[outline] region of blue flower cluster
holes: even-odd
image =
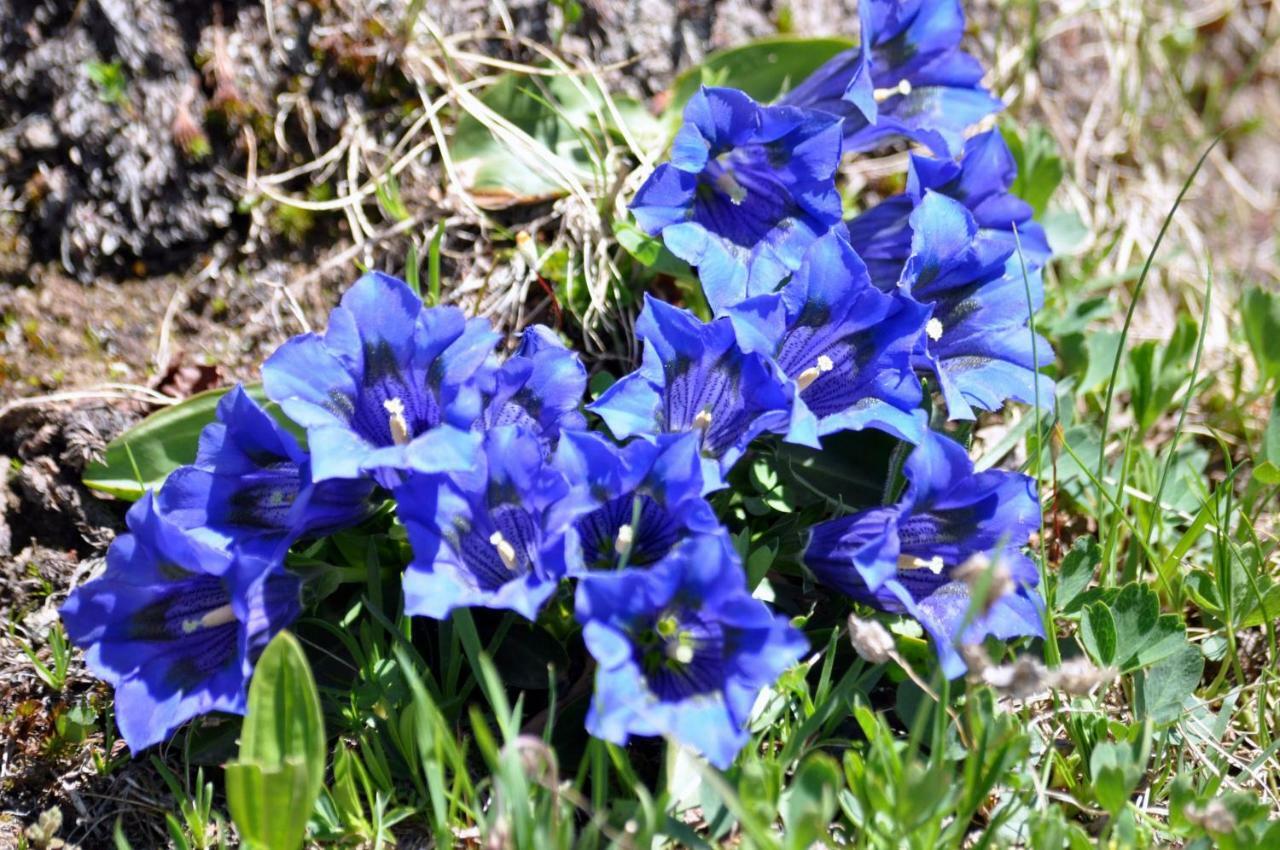
[[[365,522],[390,495],[413,552],[403,576],[404,612],[437,619],[468,605],[507,610],[532,620],[571,579],[574,613],[596,671],[587,730],[619,745],[633,736],[669,735],[726,768],[747,740],[747,719],[758,697],[806,652],[803,634],[752,594],[738,552],[707,496],[728,486],[734,466],[763,438],[821,449],[824,436],[874,428],[912,445],[900,500],[814,524],[803,560],[812,577],[862,603],[917,618],[932,638],[947,676],[964,671],[956,643],[1042,633],[1036,569],[1019,551],[1039,518],[1034,486],[1024,475],[975,471],[960,445],[932,430],[922,407],[925,377],[939,392],[950,419],[969,419],[1010,399],[1034,403],[1052,398],[1052,382],[1034,371],[1052,353],[1028,328],[1049,248],[1028,207],[1009,192],[1016,168],[998,133],[963,138],[964,129],[1000,106],[979,84],[981,68],[958,48],[964,21],[956,0],[870,1],[862,5],[862,46],[834,59],[771,106],[730,88],[704,88],[690,100],[669,161],[655,169],[631,206],[638,222],[698,270],[712,318],[647,297],[635,328],[644,345],[643,362],[586,407],[611,433],[591,430],[583,406],[588,371],[552,330],[529,327],[506,357],[490,324],[451,307],[426,307],[406,283],[380,273],[366,274],[346,292],[324,331],[287,341],[262,367],[265,394],[305,435],[305,445],[239,387],[225,397],[201,438],[198,457],[135,505],[100,577],[73,592],[61,613],[94,672],[115,686],[120,729],[134,751],[163,740],[184,720],[209,711],[243,712],[253,661],[271,636],[299,615],[301,580],[284,566],[291,545]],[[843,152],[869,149],[892,137],[920,142],[940,158],[913,156],[906,189],[846,223],[835,178]],[[996,597],[978,605],[955,572],[974,556],[991,552],[1011,575]]]

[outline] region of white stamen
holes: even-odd
[[[227,604],[207,612],[198,619],[189,619],[182,622],[182,629],[185,634],[191,634],[201,629],[215,627],[235,622],[237,618],[231,605]]]
[[[907,96],[911,94],[912,90],[912,85],[909,80],[903,79],[894,87],[875,90],[873,95],[876,102],[882,102],[890,98],[898,95]]]
[[[939,319],[935,318],[930,318],[926,324],[925,329],[926,334],[932,341],[938,341],[943,334],[944,328]]]
[[[712,416],[710,412],[706,410],[701,410],[694,416],[693,423],[694,428],[705,432],[710,426],[712,422]]]
[[[630,524],[623,524],[618,530],[617,540],[615,542],[615,550],[617,554],[621,555],[629,551],[633,543],[634,537],[634,532]]]
[[[694,649],[691,645],[682,642],[668,643],[667,650],[669,657],[678,663],[683,664],[689,664],[693,659],[695,654]]]
[[[498,553],[503,563],[508,570],[514,570],[517,564],[517,557],[515,548],[505,538],[500,531],[495,531],[489,538],[490,544],[494,546]]]
[[[738,205],[745,199],[747,192],[736,179],[730,170],[724,169],[715,179],[715,183],[717,187],[728,196],[733,204]]]
[[[901,570],[911,570],[926,569],[935,574],[940,574],[945,566],[944,562],[940,556],[935,556],[927,560],[905,554],[898,556],[898,568]]]
[[[821,375],[834,369],[834,364],[830,357],[826,355],[821,355],[817,358],[816,365],[801,372],[796,378],[796,383],[799,389],[802,391],[812,384]]]
[[[410,442],[410,435],[403,402],[400,398],[393,398],[384,401],[383,405],[388,415],[389,426],[393,442],[397,445],[404,445]]]

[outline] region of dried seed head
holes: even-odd
[[[1234,832],[1236,825],[1236,818],[1219,798],[1215,798],[1210,800],[1202,807],[1193,803],[1186,806],[1184,814],[1188,821],[1202,827],[1210,832],[1224,834]]]
[[[1011,573],[1007,565],[1000,559],[993,561],[983,554],[976,553],[957,567],[952,573],[953,579],[966,583],[980,611],[985,614],[1003,597],[1014,591],[1015,587]]]
[[[1077,657],[1064,662],[1057,668],[1049,672],[1051,686],[1073,696],[1083,696],[1088,694],[1099,685],[1113,681],[1117,675],[1115,668],[1099,668],[1083,657]]]
[[[848,628],[852,647],[861,658],[872,664],[883,664],[892,659],[897,647],[891,635],[878,621],[861,619],[851,614],[848,619]]]
[[[1048,690],[1049,682],[1046,668],[1035,659],[1025,655],[1017,658],[1012,664],[987,667],[981,674],[983,681],[1005,696],[1021,700],[1029,699]]]

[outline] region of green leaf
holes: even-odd
[[[491,196],[497,205],[529,202],[564,194],[569,189],[565,174],[589,187],[605,180],[603,157],[611,136],[619,136],[624,125],[641,146],[658,149],[666,145],[666,131],[641,104],[622,98],[613,98],[617,114],[610,110],[596,83],[587,77],[506,75],[500,77],[479,99],[486,107],[520,132],[499,136],[469,112],[460,118],[451,145],[452,156],[472,192]]]
[[[1060,568],[1055,602],[1059,610],[1069,613],[1075,609],[1075,604],[1092,579],[1095,571],[1101,560],[1101,552],[1097,540],[1089,535],[1077,539],[1063,560]]]
[[[109,443],[101,461],[92,462],[85,471],[83,482],[87,487],[130,500],[140,499],[147,489],[157,488],[174,468],[194,462],[200,433],[204,427],[214,420],[217,404],[231,388],[225,387],[203,392],[172,406],[157,411]],[[284,418],[277,405],[267,401],[260,383],[245,386],[246,391],[296,435],[302,433]]]
[[[1280,378],[1280,294],[1269,292],[1260,287],[1255,287],[1246,291],[1240,304],[1241,316],[1246,340],[1253,354],[1264,384]]]
[[[1268,460],[1255,467],[1252,473],[1254,479],[1260,483],[1267,486],[1272,486],[1280,483],[1280,466],[1273,462]]]
[[[1131,747],[1123,744],[1106,741],[1095,746],[1090,758],[1090,770],[1095,794],[1100,804],[1113,816],[1117,815],[1125,806],[1141,775],[1141,767],[1136,764]]]
[[[1149,716],[1154,724],[1165,724],[1176,720],[1187,700],[1193,698],[1195,689],[1200,683],[1205,663],[1204,655],[1197,647],[1184,643],[1177,652],[1154,664],[1142,673],[1138,680],[1137,695],[1138,717]]]
[[[711,54],[703,63],[686,71],[677,78],[666,116],[674,121],[700,86],[728,84],[745,92],[757,101],[766,102],[771,101],[803,80],[830,58],[856,45],[853,41],[841,38],[802,38],[786,36],[764,39]]]
[[[661,240],[651,236],[629,221],[616,219],[613,223],[613,230],[619,244],[636,260],[656,273],[693,281],[696,277],[691,267],[669,251]]]
[[[815,844],[826,832],[837,807],[837,796],[842,787],[841,772],[833,759],[822,753],[814,753],[802,762],[791,783],[782,796],[780,808],[786,834],[786,847],[802,850]]]
[[[1261,458],[1280,468],[1280,393],[1277,393],[1272,405],[1271,411],[1262,441]]]
[[[1117,647],[1117,627],[1110,611],[1104,603],[1096,603],[1086,606],[1080,634],[1085,648],[1100,665],[1109,666],[1115,662]]]
[[[1017,176],[1011,188],[1011,193],[1025,200],[1034,210],[1036,217],[1043,217],[1047,210],[1049,200],[1064,176],[1064,168],[1056,142],[1051,134],[1039,124],[1031,124],[1025,128],[1025,137],[1019,135],[1017,126],[1012,122],[1004,122],[1000,129],[1017,165]]]
[[[302,845],[308,819],[323,786],[326,750],[323,719],[317,687],[302,647],[289,632],[280,632],[267,646],[257,664],[248,694],[248,708],[242,730],[239,759],[225,768],[229,809],[241,835],[250,846],[269,850],[295,850]]]
[[[268,768],[258,763],[236,762],[225,766],[225,778],[227,802],[237,829],[246,846],[252,850],[296,850],[302,846],[314,798],[307,798],[310,791],[308,766],[295,759],[274,768]]]

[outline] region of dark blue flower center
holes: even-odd
[[[643,671],[649,691],[661,701],[672,702],[721,690],[726,677],[726,637],[719,623],[703,618],[696,610],[667,610],[652,620],[635,624],[631,631],[634,649],[634,659]]]
[[[347,401],[344,413],[354,430],[367,441],[377,446],[388,446],[407,441],[440,424],[441,410],[429,377],[415,369],[403,367],[389,343],[384,340],[376,340],[365,344],[363,380],[355,399]]]
[[[589,569],[610,570],[618,568],[625,550],[627,566],[649,566],[664,557],[678,541],[680,534],[680,522],[648,494],[634,493],[615,498],[580,519],[576,526],[580,536],[584,561]]]
[[[711,457],[719,457],[741,440],[764,409],[748,407],[743,393],[740,360],[729,355],[714,359],[706,358],[695,360],[685,357],[675,358],[664,365],[666,390],[664,394],[663,424],[668,432],[703,431],[702,454]]]
[[[300,467],[291,461],[277,459],[238,477],[227,501],[225,521],[232,525],[267,530],[287,530],[293,528],[290,520],[293,506],[302,487],[302,479]]]
[[[477,586],[480,590],[491,591],[527,574],[533,567],[533,558],[538,546],[538,527],[534,518],[523,507],[512,504],[502,504],[489,508],[488,522],[477,522],[474,526],[456,522],[450,543]]]
[[[225,665],[236,651],[240,624],[231,609],[231,597],[225,584],[219,577],[187,573],[187,577],[165,586],[166,595],[141,609],[131,616],[125,627],[129,640],[171,644],[167,652],[174,660],[168,675],[180,686],[189,686],[205,680],[209,674]]]
[[[758,146],[752,148],[736,149],[709,161],[698,177],[698,187],[693,208],[693,220],[717,235],[748,251],[766,239],[769,234],[799,212],[787,188],[780,180],[770,162],[771,155],[776,161],[780,155]]]

